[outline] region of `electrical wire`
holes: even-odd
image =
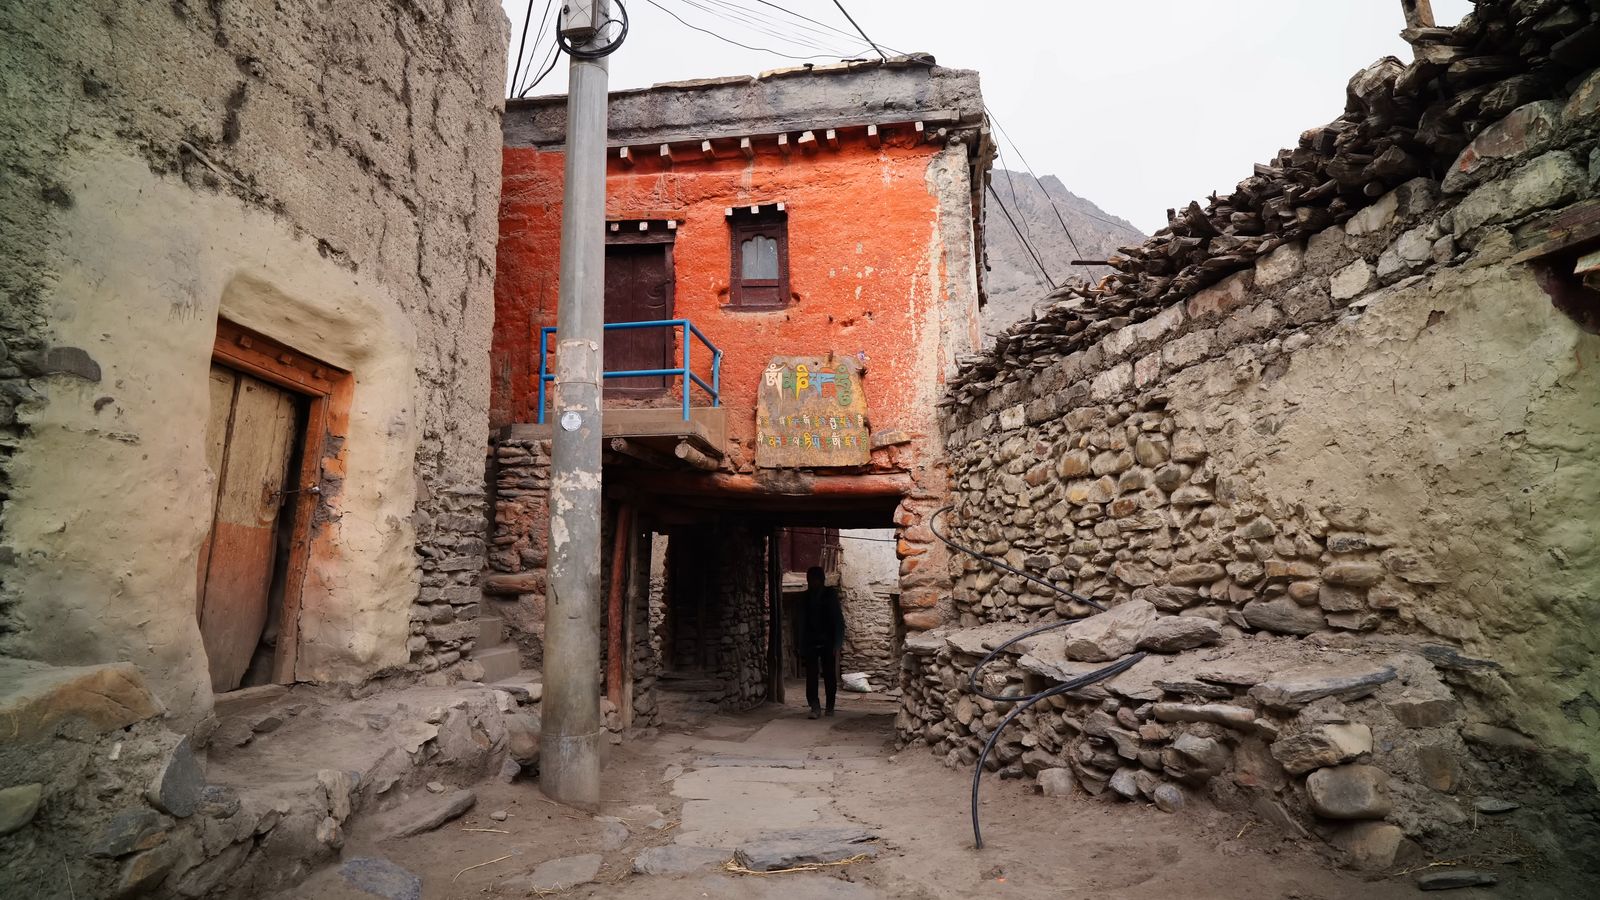
[[[608,13],[606,18],[596,26],[595,37],[609,25],[618,24],[622,27],[617,36],[604,45],[597,47],[581,47],[568,41],[562,34],[560,24],[561,16],[558,12],[555,37],[558,47],[573,58],[583,60],[596,60],[612,54],[623,45],[629,31],[629,17],[625,6],[621,0],[611,0],[621,14],[621,20],[611,18]]]
[[[937,522],[939,516],[953,509],[954,505],[948,505],[934,512],[929,521],[930,532],[939,540],[950,547],[1007,572],[1016,575],[1075,601],[1092,607],[1105,612],[1106,607],[1093,599],[1068,590],[989,556],[975,549],[953,541],[938,529]]]
[[[892,538],[876,538],[860,536],[839,534],[831,534],[821,531],[812,531],[799,529],[785,528],[786,532],[792,534],[802,534],[827,537],[833,537],[844,540],[852,540],[865,542],[898,543],[898,539]]]
[[[758,3],[777,10],[795,18],[820,27],[825,30],[840,35],[852,38],[856,35],[819,20],[794,11],[769,0],[754,0]],[[901,52],[891,47],[891,51],[901,54]]]
[[[681,0],[681,2],[738,27],[747,28],[768,36],[792,43],[803,48],[843,56],[836,47],[816,35],[795,32],[787,29],[786,25],[752,10],[748,10],[726,0]],[[837,40],[828,35],[828,41]]]
[[[559,58],[559,46],[552,44],[543,68],[538,76],[518,93],[518,99],[523,98],[550,74]]]
[[[803,56],[798,56],[769,48],[750,45],[727,37],[716,32],[691,23],[656,0],[645,0],[651,5],[666,13],[683,25],[695,31],[700,32],[730,44],[754,51],[769,53],[782,57],[799,61],[805,61],[822,58],[834,58],[835,54],[828,53]]]
[[[835,4],[841,12],[861,36],[865,40],[871,45],[873,50],[878,53],[881,59],[886,62],[888,58],[878,46],[864,31],[856,22],[846,9],[840,0],[834,0]]]
[[[509,84],[511,93],[514,97],[519,84],[519,79],[528,32],[531,21],[531,15],[535,0],[528,0],[525,16],[513,71]],[[547,17],[552,0],[548,0],[544,13]]]
[[[1006,207],[1003,200],[994,188],[991,180],[987,187],[1006,219],[1029,254],[1052,290],[1056,289],[1057,287],[1037,253],[1018,226],[1010,211]]]
[[[1019,705],[1009,712],[994,729],[975,763],[971,787],[970,812],[976,849],[982,850],[984,846],[978,812],[981,776],[988,756],[1003,730],[1015,719],[1034,705],[1051,697],[1067,693],[1096,682],[1111,678],[1125,671],[1143,659],[1146,654],[1139,652],[1112,664],[1079,676],[1028,697],[1003,698],[1009,700],[1020,700]],[[1069,621],[1053,623],[1051,627],[1060,627],[1073,623]],[[1010,645],[1009,641],[1001,647]]]
[[[1021,209],[1020,202],[1016,193],[1011,170],[1005,166],[1004,156],[998,140],[995,144],[997,159],[1005,176],[1006,183],[1010,192],[1012,205],[1017,211],[1017,216],[1021,216]],[[1033,239],[1030,226],[1024,217],[1022,224],[1023,230],[1026,234],[1026,244],[1031,248]],[[1051,280],[1047,272],[1045,276],[1047,283]],[[991,174],[991,185],[993,179]]]
[[[984,847],[978,811],[981,776],[989,755],[1005,728],[1020,715],[1039,702],[1115,676],[1134,666],[1147,655],[1141,651],[1107,666],[1082,674],[1035,694],[1013,696],[989,693],[980,688],[979,678],[982,670],[1011,646],[1030,637],[1072,624],[1085,617],[1076,616],[1034,627],[1012,637],[995,647],[974,666],[968,676],[968,691],[976,696],[993,701],[1018,704],[996,725],[975,762],[970,793],[970,815],[976,850]],[[1024,572],[977,550],[954,541],[938,530],[937,519],[955,507],[948,504],[934,513],[929,520],[929,528],[935,537],[950,547],[991,565],[1039,584],[1057,593],[1102,611],[1106,609],[1102,604]]]

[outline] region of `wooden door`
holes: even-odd
[[[267,621],[283,492],[297,438],[297,395],[255,378],[214,364],[210,376],[211,412],[207,436],[207,459],[216,477],[211,531],[203,545],[198,575],[197,617],[208,658],[213,690],[219,693],[236,689],[251,663]]]
[[[669,244],[612,244],[605,249],[605,323],[662,320],[673,318],[672,276]],[[604,365],[605,371],[675,368],[682,362],[674,357],[675,330],[667,327],[635,329],[610,330],[605,333]],[[615,394],[658,394],[666,390],[668,381],[666,376],[606,380],[605,391]]]

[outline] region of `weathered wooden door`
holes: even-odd
[[[216,477],[211,530],[201,552],[198,576],[197,615],[208,658],[213,690],[220,693],[237,688],[250,664],[267,623],[283,494],[297,437],[297,397],[293,393],[225,367],[213,364],[210,375],[211,410],[207,436],[207,461]]]
[[[673,318],[672,276],[669,244],[614,244],[606,247],[604,319],[606,323],[663,320]],[[666,327],[610,330],[605,333],[604,369],[610,371],[673,368],[678,364],[674,359],[674,330]],[[607,380],[605,389],[612,394],[655,394],[664,391],[668,383],[665,375]]]

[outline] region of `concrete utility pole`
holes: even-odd
[[[608,64],[603,55],[588,59],[580,53],[605,44],[600,25],[608,19],[610,0],[567,0],[558,31],[580,54],[570,54],[559,285],[550,520],[540,768],[540,790],[557,802],[591,808],[599,803],[600,695],[601,526],[602,514],[601,453],[605,168],[607,129]]]

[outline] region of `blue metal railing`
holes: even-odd
[[[610,323],[603,326],[606,331],[663,327],[684,329],[681,339],[681,368],[643,369],[602,372],[603,379],[620,378],[675,376],[682,378],[681,400],[683,420],[690,419],[690,384],[697,385],[710,396],[713,408],[720,406],[720,363],[723,352],[712,344],[704,334],[687,319],[675,319]],[[548,371],[549,354],[548,343],[549,336],[557,331],[556,326],[541,327],[539,352],[540,356],[538,394],[538,424],[544,424],[546,415],[546,384],[554,380],[556,376]],[[693,336],[712,352],[711,371],[711,384],[707,383],[691,370]]]

